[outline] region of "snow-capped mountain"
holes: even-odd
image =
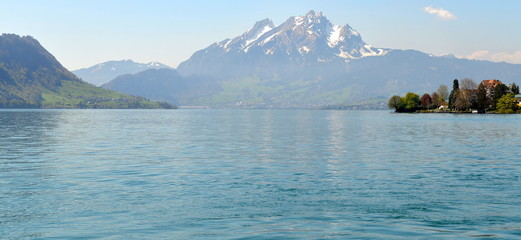
[[[389,49],[376,48],[363,41],[360,34],[347,24],[342,26],[333,24],[320,12],[311,11],[303,16],[291,17],[279,26],[275,26],[271,20],[265,19],[258,22],[251,28],[236,38],[223,40],[195,53],[189,60],[181,64],[178,69],[183,74],[214,74],[213,69],[198,69],[202,66],[218,64],[241,63],[242,68],[246,64],[262,65],[263,61],[290,63],[302,66],[320,62],[329,62],[340,61],[344,62],[369,56],[382,56],[388,53]]]
[[[270,19],[263,19],[239,36],[214,43],[206,48],[196,52],[189,59],[178,66],[179,79],[170,77],[162,71],[151,71],[133,76],[125,76],[110,84],[110,88],[153,99],[162,99],[183,105],[203,105],[215,107],[246,108],[311,108],[347,104],[371,100],[367,102],[385,101],[392,95],[402,95],[410,91],[420,93],[435,91],[440,84],[450,85],[454,79],[471,78],[478,82],[484,79],[499,79],[508,83],[518,80],[521,75],[521,65],[483,61],[476,61],[448,56],[437,57],[430,54],[414,50],[375,48],[363,41],[361,35],[349,25],[335,25],[319,12],[310,11],[303,16],[292,17],[276,27]]]
[[[292,17],[282,24],[276,27],[273,24],[271,20],[267,19],[257,22],[254,26],[241,36],[230,40],[225,40],[216,44],[220,48],[227,52],[232,51],[246,52],[260,49],[265,55],[272,55],[280,52],[287,55],[291,55],[312,56],[311,60],[322,61],[332,60],[336,58],[351,59],[357,59],[367,56],[379,56],[387,54],[387,50],[375,48],[363,41],[359,33],[352,28],[348,24],[341,26],[332,24],[321,12],[310,11],[304,16]]]
[[[122,60],[120,61],[108,61],[103,63],[97,64],[88,68],[79,69],[72,72],[85,81],[93,84],[99,86],[110,81],[115,78],[122,75],[127,74],[133,74],[144,71],[149,69],[172,68],[165,65],[157,62],[143,63],[138,63],[131,60]]]

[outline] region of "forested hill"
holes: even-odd
[[[29,36],[20,36],[13,34],[1,34],[0,39],[0,107],[5,108],[166,108],[174,107],[171,105],[152,102],[140,97],[130,96],[96,87],[82,81],[60,64],[53,55],[46,50],[37,40]]]

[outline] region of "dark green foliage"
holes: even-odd
[[[458,79],[454,79],[453,82],[453,90],[458,89],[459,89],[459,83]]]
[[[498,101],[501,97],[509,92],[509,87],[504,84],[499,84],[494,88],[494,92],[492,102],[492,109],[497,109],[497,103]]]
[[[448,105],[449,109],[455,109],[455,104],[458,97],[460,91],[458,90],[460,89],[455,89],[457,90],[452,90],[449,96],[449,100]]]
[[[510,92],[514,94],[515,95],[519,94],[519,86],[514,83],[512,83],[512,85],[510,87]]]
[[[490,101],[487,97],[486,92],[486,87],[482,84],[481,83],[478,87],[477,92],[477,101],[476,106],[479,113],[484,113],[486,109],[490,106]]]
[[[454,79],[453,84],[453,88],[451,92],[450,93],[449,97],[448,101],[449,99],[448,105],[449,103],[449,109],[454,109],[455,107],[455,103],[459,93],[459,83],[457,79]]]

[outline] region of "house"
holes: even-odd
[[[444,110],[442,111],[448,110],[448,107],[446,103],[441,103],[439,107],[437,108],[440,110]]]
[[[490,79],[492,80],[484,80],[480,83],[486,88],[486,94],[487,98],[491,99],[493,97],[494,93],[494,89],[497,85],[502,84],[502,82],[498,80],[494,79]]]

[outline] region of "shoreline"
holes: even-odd
[[[521,111],[519,111],[511,113],[507,113],[491,112],[478,113],[476,112],[463,112],[445,111],[433,111],[417,110],[419,111],[410,112],[406,112],[394,111],[394,113],[411,113],[430,114],[469,114],[484,115],[488,114],[505,115],[510,115],[521,114]]]

